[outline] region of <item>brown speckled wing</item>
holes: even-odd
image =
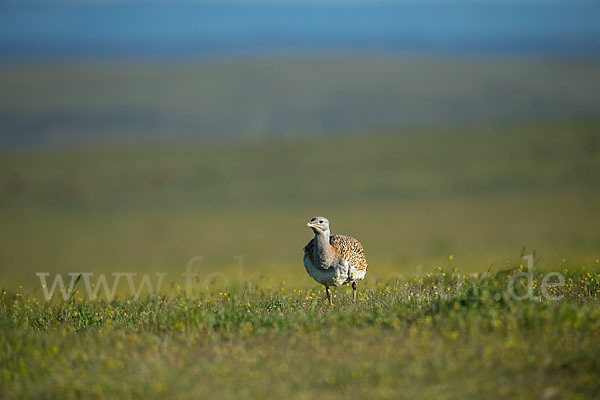
[[[362,245],[359,241],[351,237],[343,235],[332,235],[330,238],[330,243],[341,257],[346,260],[358,270],[365,270],[366,272],[368,266]],[[308,244],[311,245],[312,241]]]

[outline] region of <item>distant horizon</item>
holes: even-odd
[[[597,22],[600,4],[591,2],[541,1],[518,2],[510,1],[425,1],[338,2],[290,1],[281,2],[259,1],[149,1],[34,1],[0,3],[0,62],[27,61],[95,59],[156,59],[211,57],[225,55],[247,56],[272,52],[337,50],[342,51],[370,51],[459,54],[554,54],[568,57],[576,55],[600,55],[600,26]]]

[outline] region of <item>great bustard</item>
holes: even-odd
[[[338,286],[351,282],[353,290],[353,301],[356,301],[357,280],[363,280],[367,271],[367,264],[363,248],[359,241],[351,237],[343,235],[330,235],[329,221],[323,217],[313,217],[306,225],[314,231],[315,237],[304,247],[304,265],[309,275],[318,282],[325,286],[329,304],[332,305],[332,294],[330,286]]]

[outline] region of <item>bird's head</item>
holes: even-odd
[[[312,229],[314,233],[326,232],[329,231],[329,221],[324,217],[323,217],[318,216],[313,218],[305,225]]]

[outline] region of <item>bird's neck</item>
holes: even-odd
[[[316,251],[318,258],[322,261],[326,261],[330,259],[334,254],[334,250],[330,244],[330,231],[328,230],[323,232],[319,232],[315,234]]]

